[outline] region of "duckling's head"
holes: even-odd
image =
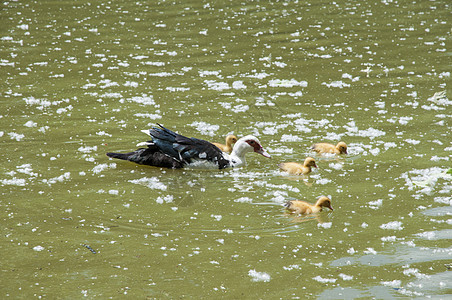
[[[339,150],[340,154],[347,154],[347,145],[343,142],[339,142],[336,147]]]
[[[324,196],[322,196],[317,200],[316,205],[322,207],[326,207],[333,211],[333,209],[331,205],[331,201],[328,197]]]
[[[305,160],[304,165],[307,167],[313,167],[317,168],[317,166],[314,158],[310,157],[307,157]]]
[[[227,135],[226,138],[227,143],[233,144],[237,142],[237,137],[234,135]]]

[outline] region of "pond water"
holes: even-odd
[[[2,238],[1,297],[114,298],[125,294],[140,298],[250,298],[254,299],[343,298],[452,297],[452,176],[446,172],[452,167],[450,76],[450,5],[449,1],[281,1],[275,2],[209,1],[4,1],[1,16],[1,84],[0,143],[2,151],[0,169]],[[256,135],[273,158],[269,159],[253,153],[247,155],[247,166],[230,170],[167,170],[110,159],[104,153],[130,151],[147,137],[139,131],[159,123],[179,133],[220,143],[227,134]],[[321,195],[330,195],[334,210],[307,217],[286,214],[281,204],[289,200],[299,199],[314,202]],[[308,156],[316,157],[318,168],[309,177],[289,176],[278,170],[278,162],[302,161]],[[314,142],[348,143],[348,156],[315,156],[309,149]]]

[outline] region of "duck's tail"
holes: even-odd
[[[131,161],[136,163],[143,164],[143,159],[146,157],[143,155],[146,149],[142,148],[135,151],[127,153],[111,153],[113,152],[106,153],[107,156],[111,158],[115,158],[118,159]]]
[[[152,147],[147,148],[140,148],[133,152],[125,153],[106,153],[107,157],[114,158],[134,162],[139,164],[176,169],[177,168],[183,168],[184,164],[180,161],[169,156],[157,150]]]

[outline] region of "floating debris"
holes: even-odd
[[[87,248],[89,250],[94,254],[97,254],[97,252],[92,248],[88,245],[84,244],[83,246]]]
[[[427,100],[439,105],[452,105],[452,101],[451,101],[447,98],[446,91],[440,91],[442,92],[437,92],[431,97],[427,99]]]
[[[447,170],[446,171],[433,173],[429,175],[429,176],[426,180],[420,181],[411,181],[416,185],[421,187],[425,187],[432,186],[436,183],[439,178],[447,179],[448,180],[452,180],[452,168],[451,168]]]

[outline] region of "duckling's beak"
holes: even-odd
[[[332,211],[334,211],[331,205],[329,206],[327,207]]]
[[[318,168],[316,164],[314,162],[314,167],[317,168]]]

